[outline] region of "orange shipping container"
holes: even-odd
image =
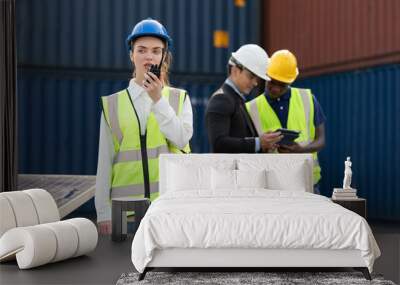
[[[263,44],[269,54],[279,49],[287,48],[296,54],[302,76],[309,76],[368,67],[381,64],[400,62],[400,1],[396,0],[331,0],[327,1],[315,0],[269,0],[264,2],[262,19],[264,19],[263,36]]]

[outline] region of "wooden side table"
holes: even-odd
[[[139,226],[141,220],[144,216],[150,204],[150,200],[147,198],[134,198],[124,197],[120,198],[112,198],[112,241],[124,241],[127,236],[127,220],[126,211],[135,211],[134,233],[136,232]]]
[[[353,199],[331,199],[333,202],[338,204],[345,208],[350,210],[365,218],[367,217],[366,212],[366,199],[362,198],[355,198]]]

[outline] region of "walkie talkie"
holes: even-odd
[[[149,72],[151,72],[159,78],[160,78],[161,72],[161,67],[163,63],[164,59],[165,51],[163,48],[162,53],[162,57],[161,61],[159,65],[154,64],[150,66]]]
[[[151,72],[159,78],[160,78],[161,72],[161,66],[160,68],[161,63],[158,67],[156,64],[155,64],[151,65],[151,66],[149,70],[149,72]]]

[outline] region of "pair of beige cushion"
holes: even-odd
[[[57,206],[51,195],[46,191],[42,189],[33,189],[24,191],[6,192],[0,193],[0,261],[4,261],[16,258],[20,269],[26,269],[61,260],[82,255],[94,250],[97,244],[98,236],[96,227],[90,220],[82,218],[77,218],[64,221],[59,221],[60,218]]]

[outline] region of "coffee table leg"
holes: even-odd
[[[122,211],[121,216],[121,241],[124,241],[127,237],[127,213],[126,211]]]
[[[122,210],[121,204],[119,203],[114,203],[113,201],[112,206],[112,241],[122,241],[122,217],[124,212]],[[126,218],[126,213],[125,216]]]

